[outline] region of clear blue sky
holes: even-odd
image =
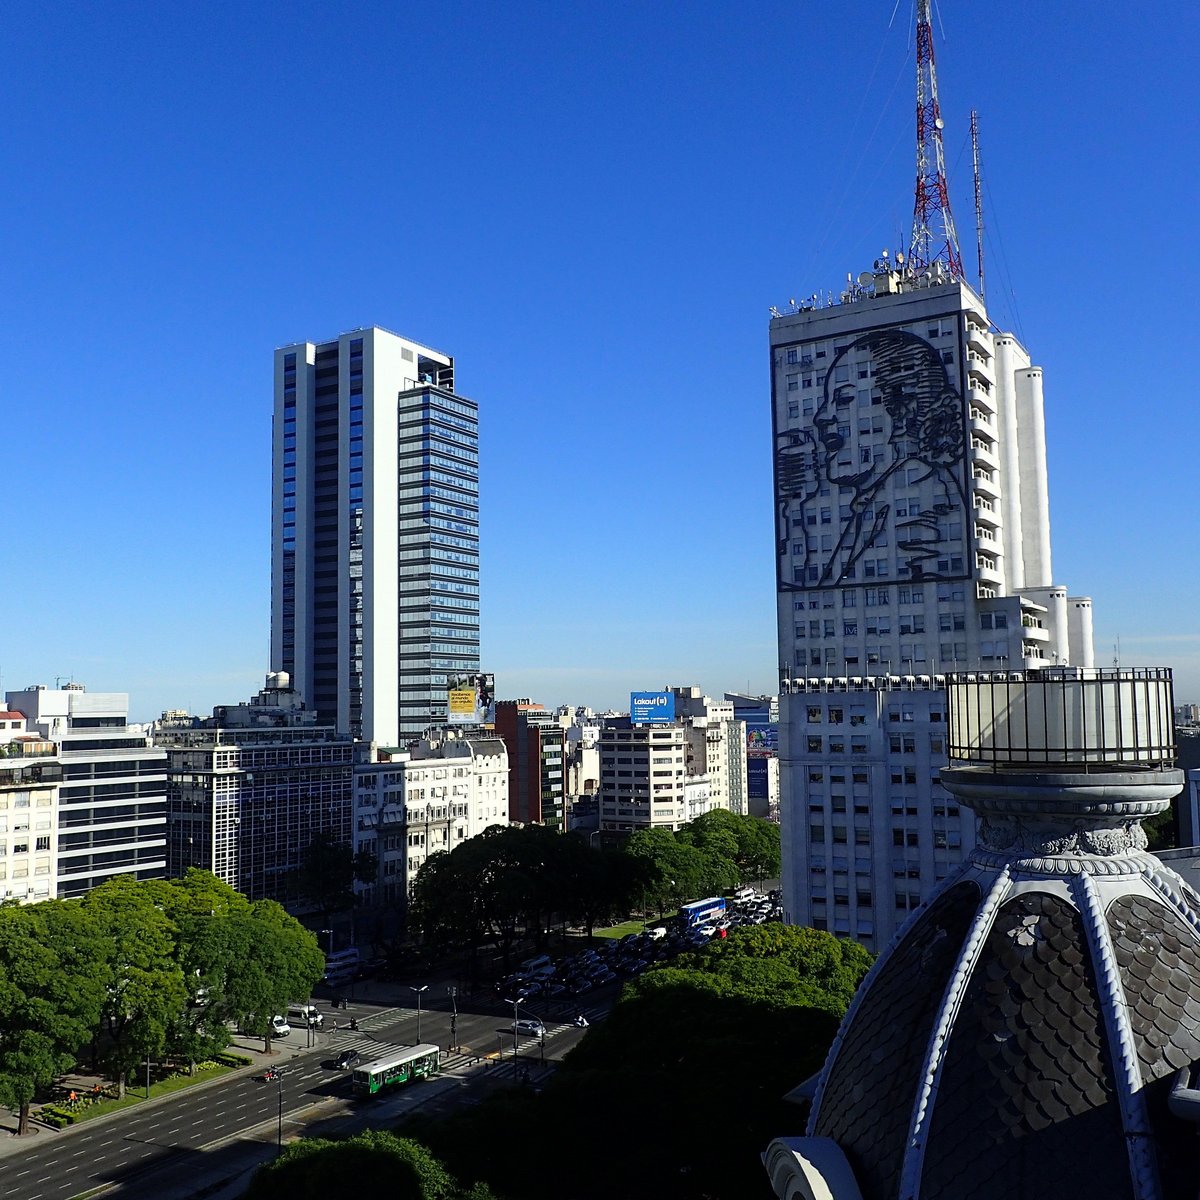
[[[73,676],[95,690],[127,690],[140,720],[170,706],[201,712],[252,694],[268,667],[271,349],[374,322],[456,354],[458,388],[479,401],[483,420],[483,661],[503,696],[622,706],[630,689],[696,681],[707,689],[775,690],[767,307],[840,284],[908,232],[912,210],[913,76],[910,1],[845,3],[343,4],[109,3],[26,7],[10,14],[0,52],[5,182],[0,192],[0,335],[5,353],[6,604],[0,668],[6,689]],[[1192,265],[1197,187],[1196,7],[943,3],[936,43],[952,190],[965,261],[974,264],[967,113],[979,109],[987,185],[990,307],[1045,367],[1056,581],[1094,597],[1098,656],[1177,666],[1179,699],[1200,699],[1200,630],[1195,515],[1197,309]]]

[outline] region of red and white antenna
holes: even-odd
[[[912,269],[918,271],[941,261],[951,278],[962,280],[964,275],[958,241],[949,202],[942,134],[943,125],[938,98],[930,8],[930,0],[917,0],[916,54],[917,76],[917,170],[910,263]]]

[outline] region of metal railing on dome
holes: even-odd
[[[1169,767],[1175,762],[1172,672],[1170,668],[1082,668],[1066,666],[1005,673],[947,675],[947,752],[951,762],[991,765],[995,767],[1065,767],[1078,770]]]

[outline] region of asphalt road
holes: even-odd
[[[358,1048],[365,1061],[389,1052],[393,1046],[425,1041],[450,1048],[452,1020],[447,997],[429,997],[438,1006],[418,1013],[412,1008],[384,1008],[352,1000],[347,1010],[334,1012],[324,1003],[325,1023],[317,1048],[306,1050],[307,1032],[297,1029],[279,1042],[281,1079],[264,1083],[258,1074],[226,1079],[77,1127],[66,1135],[45,1130],[0,1160],[0,1195],[29,1200],[65,1200],[104,1186],[120,1197],[156,1200],[167,1195],[185,1195],[211,1175],[220,1178],[264,1158],[264,1144],[274,1144],[281,1124],[284,1140],[298,1131],[302,1113],[307,1133],[316,1119],[334,1127],[361,1107],[351,1102],[348,1072],[335,1070],[332,1060],[345,1048]],[[473,1012],[459,1012],[456,1023],[457,1050],[443,1056],[443,1071],[467,1068],[478,1057],[513,1055],[511,1008],[475,1002]],[[535,1016],[547,1021],[546,1042],[518,1034],[517,1052],[532,1064],[559,1057],[582,1036],[582,1031],[563,1026],[574,1013],[560,1005],[557,1017],[536,1004],[521,1007],[521,1017]],[[613,999],[606,993],[592,994],[584,1010],[596,1015]],[[418,1104],[429,1083],[402,1090],[410,1104]],[[345,1029],[351,1016],[360,1022],[357,1033]],[[296,1058],[286,1056],[299,1046]]]

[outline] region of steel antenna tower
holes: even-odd
[[[986,300],[984,260],[984,226],[979,151],[978,115],[976,110],[971,110],[970,131],[972,145],[977,251],[979,290],[980,298]]]
[[[959,246],[949,202],[942,135],[943,123],[939,106],[930,9],[932,0],[917,0],[916,56],[917,76],[917,172],[910,263],[913,270],[919,271],[937,262],[943,263],[952,278],[962,280],[964,276]]]

